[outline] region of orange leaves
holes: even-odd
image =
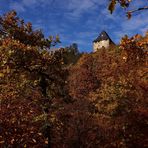
[[[127,62],[131,62],[133,64],[137,64],[141,62],[145,62],[146,54],[147,47],[144,45],[146,45],[145,42],[146,37],[143,37],[137,34],[137,35],[134,36],[130,38],[127,37],[129,36],[125,36],[124,39],[123,37],[120,43],[120,47],[122,50],[123,57],[125,57]],[[126,56],[126,57],[124,56],[125,54]]]

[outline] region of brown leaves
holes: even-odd
[[[147,70],[146,66],[148,42],[148,33],[143,37],[139,35],[130,38],[127,36],[121,40],[120,48],[110,50],[102,49],[95,53],[88,54],[84,54],[75,65],[69,67],[61,65],[64,60],[63,49],[51,54],[46,50],[40,50],[41,44],[40,39],[43,37],[41,32],[32,32],[32,26],[30,23],[26,24],[22,21],[18,21],[15,12],[8,14],[4,20],[5,24],[3,27],[7,33],[9,24],[13,29],[10,36],[1,39],[0,50],[0,81],[1,79],[0,88],[0,146],[13,147],[42,147],[52,145],[52,147],[99,147],[125,147],[136,147],[134,146],[142,147],[146,142],[146,134],[143,127],[146,127],[146,118],[147,112],[146,108],[147,100]],[[19,32],[22,37],[13,39],[11,35]],[[28,26],[25,35],[21,32],[25,27],[23,26]],[[33,36],[41,38],[36,42],[32,39]],[[115,6],[115,0],[110,9],[112,13]],[[23,37],[28,36],[27,42]],[[34,35],[30,38],[29,32]],[[39,43],[36,48],[35,43]],[[49,40],[53,40],[52,36]],[[60,40],[57,36],[56,40]]]
[[[16,147],[41,147],[45,145],[46,138],[41,134],[40,128],[45,123],[45,118],[42,120],[33,120],[40,115],[45,115],[44,111],[44,107],[48,108],[52,105],[51,99],[58,99],[63,97],[67,93],[64,89],[65,81],[67,74],[65,69],[63,69],[61,64],[63,51],[58,51],[52,54],[47,50],[41,50],[41,48],[46,47],[50,48],[50,44],[53,40],[59,40],[58,36],[50,41],[45,39],[41,31],[33,31],[31,23],[25,24],[23,20],[22,20],[17,17],[15,12],[11,12],[2,17],[1,16],[2,22],[0,22],[2,32],[0,32],[0,36],[4,36],[0,40],[1,41],[0,48],[0,113],[1,111],[0,120],[0,131],[1,140],[0,146]],[[41,76],[46,82],[41,84]],[[42,93],[43,91],[47,93],[46,98]],[[2,34],[5,32],[7,34]]]
[[[119,3],[121,7],[125,8],[128,7],[131,1],[129,0],[111,0],[109,4],[108,9],[110,11],[111,15],[115,9],[116,4]]]
[[[110,11],[111,15],[115,9],[116,1],[117,0],[111,0],[110,5],[109,3],[108,10]]]
[[[115,50],[101,50],[101,48],[98,52],[91,54],[83,55],[76,64],[71,70],[69,78],[69,86],[71,95],[73,98],[77,98],[76,101],[81,101],[85,100],[92,105],[91,110],[93,107],[94,114],[93,119],[97,119],[100,126],[103,121],[108,125],[102,129],[113,131],[108,133],[103,133],[103,137],[108,137],[105,143],[100,143],[105,147],[110,147],[110,145],[117,147],[121,147],[125,145],[125,143],[128,147],[137,146],[142,147],[146,142],[146,136],[145,131],[141,132],[141,128],[146,126],[146,114],[145,105],[143,105],[147,103],[147,83],[147,60],[146,56],[147,52],[145,52],[147,49],[147,34],[143,37],[137,34],[131,38],[125,36],[121,41],[120,48],[117,53]],[[96,85],[96,87],[88,87],[93,86],[99,81],[101,85]],[[137,111],[138,107],[140,110],[140,115]],[[78,107],[82,110],[83,105]],[[130,142],[125,142],[127,138]],[[96,133],[92,132],[90,136]],[[121,134],[121,137],[116,136]],[[125,58],[123,61],[123,56]]]
[[[127,37],[129,36],[124,36],[126,37],[122,38],[120,45],[121,50],[122,48],[122,54],[126,55],[127,63],[128,61],[131,62],[131,64],[137,64],[141,62],[147,62],[145,61],[146,56],[147,46],[145,46],[145,40],[147,39],[146,35],[145,37],[143,37],[139,35],[136,35],[130,38]]]
[[[131,12],[127,12],[127,17],[129,20],[132,16]]]
[[[58,35],[56,38],[52,38],[52,40],[44,37],[44,36],[41,30],[33,30],[32,25],[30,22],[26,23],[24,23],[24,20],[20,19],[15,11],[11,11],[0,17],[0,23],[1,29],[0,36],[2,36],[2,38],[13,38],[13,39],[18,41],[26,45],[36,46],[40,48],[47,47],[45,48],[50,48],[51,46],[51,42],[54,46],[55,45],[60,42]]]
[[[93,62],[93,57],[90,55],[83,55],[80,59],[76,65],[77,66],[73,66],[70,70],[69,84],[67,85],[69,86],[71,95],[75,98],[80,98],[88,95],[89,93],[90,92],[96,89],[99,85],[99,83],[94,74],[93,67],[92,68]]]
[[[117,3],[123,8],[128,8],[132,1],[133,0],[110,0],[110,2],[108,6],[108,10],[110,11],[111,15],[115,9],[115,7]],[[148,6],[143,6],[143,7],[132,9],[134,10],[128,10],[126,13],[127,18],[130,19],[131,18],[133,13],[143,10],[147,10],[148,8]]]

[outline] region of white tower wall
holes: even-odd
[[[108,48],[110,43],[109,40],[103,40],[99,42],[94,42],[93,45],[93,51],[96,52],[97,50],[103,48],[101,47]]]

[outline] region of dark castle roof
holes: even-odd
[[[108,34],[104,31],[103,30],[100,34],[93,42],[99,42],[104,40],[108,40],[109,38],[110,42],[110,43],[115,44],[111,39]]]

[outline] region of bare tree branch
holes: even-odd
[[[139,11],[148,9],[148,6],[147,6],[140,8],[128,11],[128,13],[133,13]]]

